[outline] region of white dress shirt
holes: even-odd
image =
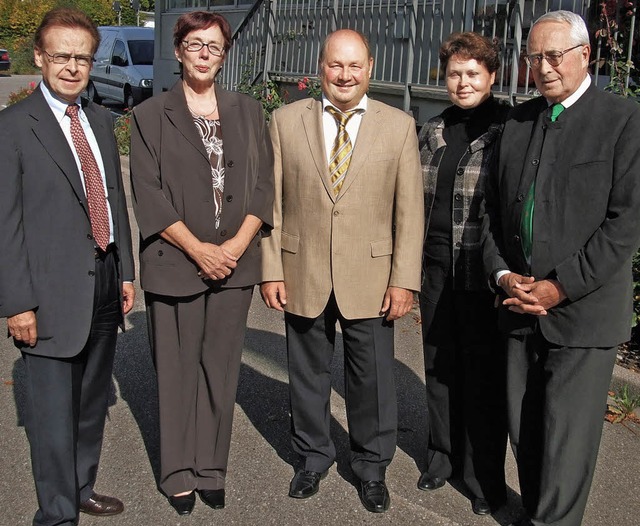
[[[61,99],[51,92],[45,82],[41,81],[40,87],[47,103],[51,109],[55,118],[59,124],[68,143],[75,160],[79,173],[82,174],[81,163],[76,151],[71,134],[71,118],[65,114],[69,103]],[[92,152],[96,160],[101,176],[106,197],[108,198],[108,188],[107,190],[105,171],[103,162],[98,144],[89,122],[82,108],[79,96],[76,103],[79,107],[78,117]],[[112,213],[108,199],[107,200],[107,207],[109,219],[110,232],[109,243],[114,243],[114,231]],[[86,189],[84,175],[80,178],[86,197]]]
[[[331,157],[331,153],[338,131],[338,125],[334,116],[325,109],[329,106],[335,107],[323,94],[322,98],[323,116],[322,114],[323,123],[323,129],[327,164],[329,164]],[[359,102],[353,109],[361,110],[352,116],[349,120],[346,126],[346,130],[349,136],[352,147],[354,149],[362,118],[367,109],[368,98],[366,93]]]

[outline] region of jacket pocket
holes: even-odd
[[[378,240],[371,242],[371,257],[378,257],[391,255],[393,251],[393,238],[389,237],[384,239]]]
[[[297,253],[299,245],[299,236],[292,235],[282,231],[281,234],[281,249],[286,252],[293,253]]]

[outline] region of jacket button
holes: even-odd
[[[454,196],[455,201],[461,201],[462,199],[462,195],[460,194],[455,194],[455,198]]]
[[[222,236],[226,236],[227,235],[227,231],[223,229],[223,230],[220,231],[220,235]]]
[[[460,176],[464,174],[464,169],[460,168],[458,168],[456,173]]]
[[[87,234],[87,239],[89,240],[93,240],[93,238],[92,234]]]
[[[232,167],[234,166],[234,162],[233,160],[229,160],[227,163],[227,166],[231,168]]]
[[[337,216],[341,213],[338,211],[334,211],[333,214],[335,216]]]
[[[89,272],[88,270],[88,275],[91,277],[95,276],[95,271],[91,270]]]
[[[535,159],[531,161],[532,165],[537,166],[539,163],[539,159]]]
[[[228,195],[226,198],[227,203],[228,202],[232,202],[233,201],[233,197],[232,195]]]
[[[163,252],[162,250],[158,250],[158,256],[163,256]]]
[[[456,248],[457,247],[461,247],[462,245],[462,243],[458,241],[458,242],[455,243]]]
[[[517,197],[517,201],[520,202],[522,202],[524,200],[524,196],[523,194],[519,194]]]
[[[519,242],[520,241],[520,237],[519,235],[515,235],[514,234],[513,239],[515,242]]]

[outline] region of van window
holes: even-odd
[[[113,51],[112,58],[112,65],[121,66],[127,66],[128,64],[127,56],[125,46],[122,40],[116,40]]]
[[[154,40],[129,40],[128,43],[131,57],[133,65],[153,65],[154,44]]]

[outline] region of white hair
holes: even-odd
[[[536,24],[544,22],[559,22],[568,24],[570,26],[569,33],[570,38],[573,45],[587,45],[590,43],[589,34],[585,23],[582,17],[575,13],[565,10],[559,10],[555,11],[551,11],[539,17],[532,25],[527,40],[527,48],[533,28]]]

